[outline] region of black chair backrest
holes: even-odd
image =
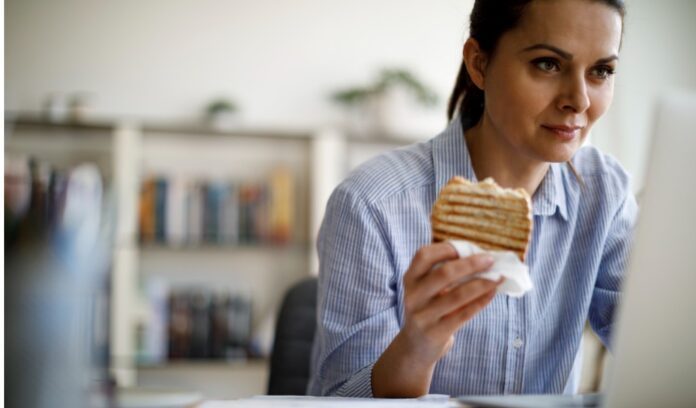
[[[309,376],[310,357],[316,325],[317,278],[313,277],[302,280],[291,287],[285,295],[277,321],[273,348],[270,363],[270,372],[268,388],[268,395],[305,395]]]

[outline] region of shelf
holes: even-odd
[[[182,121],[156,122],[137,119],[122,120],[112,119],[89,119],[78,121],[52,121],[48,120],[38,113],[18,113],[6,112],[5,121],[6,125],[59,128],[67,130],[97,130],[106,131],[114,129],[119,123],[128,123],[139,124],[144,136],[164,136],[188,138],[194,138],[200,136],[223,137],[247,137],[263,139],[294,140],[306,141],[316,137],[318,131],[309,129],[287,129],[238,126],[227,128],[219,128],[208,125],[204,122]],[[349,143],[364,144],[407,145],[427,140],[404,135],[372,134],[366,136],[351,134],[346,137]]]
[[[176,360],[155,364],[137,364],[137,370],[157,370],[161,371],[170,370],[180,370],[201,369],[210,370],[233,369],[243,369],[250,368],[265,367],[270,364],[269,360],[265,358],[252,358],[254,359],[238,360]]]
[[[245,252],[281,252],[304,251],[308,251],[310,247],[310,243],[297,243],[284,245],[276,244],[218,244],[208,243],[192,245],[174,245],[153,243],[151,244],[140,244],[139,247],[141,251],[149,253],[182,253],[211,252],[215,253],[228,252],[240,253]]]
[[[145,137],[162,136],[187,138],[206,137],[220,138],[229,137],[245,137],[261,139],[265,139],[307,141],[316,136],[313,132],[308,130],[287,130],[252,128],[247,127],[223,128],[217,128],[203,124],[189,123],[151,124],[146,123],[142,126]]]
[[[220,289],[231,288],[242,290],[255,296],[255,305],[262,307],[261,313],[269,308],[274,309],[288,286],[302,277],[309,275],[309,267],[308,250],[300,249],[274,249],[253,247],[230,250],[215,248],[205,250],[199,249],[183,250],[161,249],[151,248],[140,252],[138,261],[140,277],[149,279],[166,280],[171,286],[206,286]]]
[[[347,138],[348,142],[352,144],[377,145],[404,146],[424,141],[413,138],[405,138],[386,136],[371,136],[363,137],[355,136],[351,136]]]
[[[202,402],[204,398],[199,392],[185,389],[175,389],[159,387],[155,388],[130,387],[116,389],[116,406],[123,408],[168,407],[193,407]]]
[[[140,127],[145,137],[152,136],[165,136],[189,138],[195,138],[200,136],[223,137],[248,137],[262,139],[293,140],[304,141],[310,140],[316,136],[316,131],[308,129],[287,129],[240,126],[225,128],[220,128],[208,125],[204,122],[184,121],[151,121],[144,119],[133,118],[129,119],[125,118],[121,119],[94,118],[77,121],[68,120],[60,121],[53,121],[49,120],[39,113],[31,112],[5,112],[5,126],[15,126],[57,129],[75,131],[111,131],[122,123],[130,123]]]
[[[6,112],[5,117],[5,122],[6,126],[17,126],[68,130],[91,131],[111,131],[117,126],[117,121],[103,120],[75,121],[51,121],[36,113],[19,113]]]
[[[263,359],[244,362],[242,361],[230,363],[220,362],[191,362],[185,361],[168,363],[157,365],[137,367],[138,386],[148,388],[175,388],[195,390],[208,399],[233,399],[253,396],[266,393],[270,368],[269,360]]]

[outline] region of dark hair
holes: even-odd
[[[516,26],[521,18],[525,8],[532,0],[476,0],[470,16],[470,32],[469,37],[477,41],[481,50],[489,55],[493,54],[501,36]],[[471,81],[464,62],[463,60],[450,98],[447,111],[448,119],[452,120],[458,107],[463,127],[465,130],[477,124],[484,112],[484,93]],[[622,18],[626,15],[624,0],[592,0],[601,2],[617,10]]]

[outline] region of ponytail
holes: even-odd
[[[462,95],[465,91],[468,78],[468,75],[464,61],[462,61],[456,80],[454,88],[448,102],[447,114],[448,120],[452,120],[454,116],[455,112],[459,106],[461,101]]]
[[[454,118],[458,110],[464,131],[471,128],[479,121],[483,114],[484,108],[484,92],[476,86],[470,78],[464,61],[462,61],[452,94],[449,99],[447,114],[450,121]]]

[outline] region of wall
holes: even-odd
[[[253,124],[306,127],[326,124],[338,119],[337,111],[326,99],[331,90],[370,80],[379,68],[385,66],[407,66],[440,93],[443,105],[434,111],[434,131],[444,124],[444,101],[454,81],[471,2],[458,0],[427,1],[423,0],[341,1],[306,0],[288,1],[262,0],[203,0],[199,1],[165,0],[102,2],[83,0],[44,1],[38,0],[7,0],[6,6],[6,105],[8,109],[37,110],[49,91],[86,91],[94,93],[95,115],[130,115],[149,118],[179,118],[197,115],[206,102],[217,95],[229,95],[240,103],[245,122]]]
[[[613,153],[634,176],[634,189],[638,190],[642,184],[644,166],[651,141],[655,108],[660,95],[674,90],[687,89],[691,92],[696,92],[696,48],[693,43],[696,38],[696,0],[682,0],[653,1],[648,0],[628,0],[627,4],[628,12],[625,22],[624,40],[617,72],[616,88],[613,105],[594,133],[593,143],[604,150]]]
[[[49,91],[86,91],[94,93],[94,114],[110,116],[128,115],[149,118],[194,118],[207,101],[218,95],[230,95],[242,105],[243,119],[250,125],[305,127],[323,126],[340,120],[339,112],[327,99],[327,94],[334,89],[369,80],[379,67],[395,65],[409,67],[441,95],[441,106],[430,114],[419,131],[426,138],[444,125],[444,104],[455,75],[472,0],[365,0],[345,1],[305,0],[285,1],[201,0],[197,1],[165,0],[98,2],[83,0],[7,0],[6,5],[6,84],[5,105],[10,110],[37,110]],[[650,134],[655,97],[667,89],[682,88],[696,89],[696,24],[696,2],[689,0],[627,0],[629,11],[614,104],[594,133],[592,142],[618,157],[640,182]]]

